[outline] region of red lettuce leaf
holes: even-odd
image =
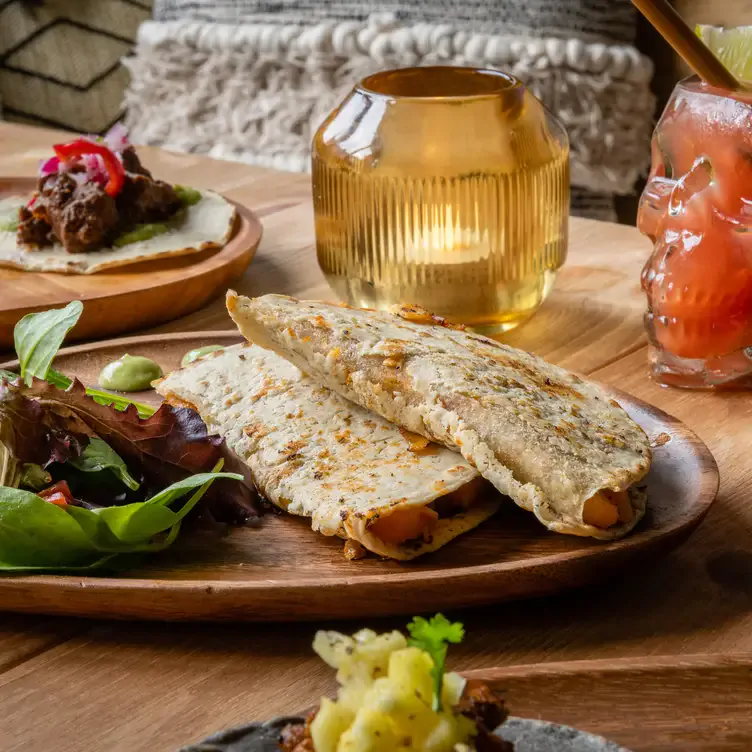
[[[80,453],[86,445],[87,434],[100,437],[123,459],[133,476],[143,478],[144,492],[159,490],[190,475],[211,470],[220,458],[225,458],[225,471],[237,466],[237,459],[230,453],[221,437],[209,434],[200,416],[189,408],[164,404],[150,417],[140,418],[134,404],[122,411],[97,402],[86,394],[83,384],[75,378],[68,390],[62,390],[45,381],[34,379],[30,387],[5,383],[0,384],[0,420],[4,414],[11,418],[16,445],[14,449],[19,460],[43,465],[52,462],[64,462],[67,457]],[[229,480],[216,481],[202,501],[202,511],[211,519],[221,522],[239,524],[259,515],[261,508],[253,487]],[[103,498],[96,498],[96,503],[103,504]]]
[[[10,420],[14,442],[13,450],[16,457],[21,463],[33,463],[45,467],[54,462],[64,463],[68,458],[80,456],[89,441],[87,433],[73,430],[72,426],[66,425],[66,421],[53,412],[45,410],[41,403],[22,394],[22,390],[3,381],[0,385],[0,415],[7,415]]]

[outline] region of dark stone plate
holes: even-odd
[[[512,717],[496,733],[506,740],[515,743],[515,752],[630,752],[626,749],[601,737],[567,727],[536,720],[521,719]],[[245,726],[220,732],[197,744],[181,748],[178,752],[280,752],[277,743],[282,728],[290,723],[298,723],[303,720],[299,717],[290,716],[278,718],[262,723],[252,723]]]

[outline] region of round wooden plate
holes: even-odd
[[[240,276],[250,263],[262,238],[262,226],[257,217],[245,207],[235,204],[238,212],[235,232],[231,240],[220,250],[210,250],[158,261],[135,264],[116,270],[87,275],[29,272],[0,266],[0,350],[13,348],[13,329],[18,320],[28,313],[65,305],[75,298],[87,303],[79,321],[70,334],[69,340],[86,340],[131,331],[155,325],[187,315],[202,307],[218,294],[225,291],[232,280]],[[0,198],[10,195],[30,194],[36,186],[36,180],[29,178],[0,178]]]
[[[659,410],[616,390],[609,389],[652,439],[655,446],[653,466],[646,480],[649,494],[649,511],[636,530],[623,540],[609,543],[549,533],[528,513],[508,502],[494,518],[438,551],[408,564],[369,558],[354,562],[343,559],[343,541],[312,532],[306,519],[267,513],[260,528],[232,529],[224,536],[202,533],[184,534],[170,550],[154,556],[139,568],[114,577],[46,576],[0,576],[0,603],[5,610],[98,617],[188,620],[300,620],[375,616],[449,609],[542,595],[585,584],[634,568],[638,563],[681,544],[703,519],[716,495],[719,480],[716,463],[706,446],[682,423]],[[149,337],[134,337],[66,348],[54,362],[57,369],[93,384],[103,364],[125,352],[154,358],[166,372],[176,368],[185,352],[206,344],[232,345],[242,338],[234,331],[167,334]],[[159,401],[158,394],[147,392],[133,396],[140,401]]]

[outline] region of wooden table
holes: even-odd
[[[627,391],[679,417],[701,436],[716,456],[723,477],[718,501],[700,530],[679,550],[657,563],[588,589],[551,598],[462,613],[469,638],[452,653],[456,669],[600,658],[624,660],[645,656],[752,652],[752,395],[714,394],[661,389],[648,379],[639,274],[650,245],[634,228],[576,219],[571,222],[570,257],[550,298],[531,323],[509,335],[506,341]],[[135,752],[167,752],[223,727],[306,707],[332,686],[330,672],[311,654],[310,643],[316,625],[207,625],[91,622],[4,614],[0,616],[0,748],[5,752],[28,750]],[[257,258],[235,288],[249,296],[278,291],[304,297],[331,296],[315,261],[309,178],[201,158],[147,150],[145,162],[167,180],[213,188],[254,209],[264,222],[265,234]],[[0,124],[0,175],[28,175],[54,139],[52,132]],[[157,331],[230,328],[221,299],[196,314],[162,327]],[[376,628],[403,626],[399,620],[370,624]]]

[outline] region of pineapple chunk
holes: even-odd
[[[320,708],[315,718],[311,724],[311,734],[316,752],[337,752],[338,743],[341,736],[352,723],[354,716],[349,710],[327,698],[322,698]]]

